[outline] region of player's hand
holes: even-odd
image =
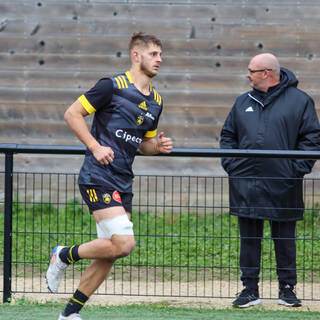
[[[164,136],[164,132],[160,132],[160,133],[157,139],[157,148],[160,154],[161,153],[165,153],[167,154],[171,152],[173,147],[173,143],[171,139],[171,138],[166,137]]]
[[[109,164],[110,163],[114,160],[114,154],[113,150],[109,147],[103,146],[98,146],[93,150],[93,154],[97,161],[102,164],[105,165]]]

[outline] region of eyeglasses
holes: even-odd
[[[253,70],[249,68],[248,69],[249,73],[263,72],[267,70],[268,71],[272,71],[272,69],[267,68],[263,69]]]

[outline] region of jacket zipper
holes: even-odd
[[[253,99],[253,100],[257,102],[264,108],[264,104],[254,97],[249,93],[248,92],[249,97]]]

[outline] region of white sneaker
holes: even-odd
[[[62,249],[66,247],[63,246],[57,246],[53,249],[50,264],[46,273],[46,280],[49,291],[53,293],[57,292],[60,283],[63,275],[66,269],[69,265],[65,263],[60,259],[59,254]],[[67,318],[70,319],[82,319],[80,318]]]
[[[77,313],[70,314],[69,316],[63,316],[61,312],[60,315],[58,319],[59,320],[82,320],[81,316]]]

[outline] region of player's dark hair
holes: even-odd
[[[149,35],[144,33],[144,32],[133,33],[131,40],[129,44],[129,53],[134,47],[143,46],[148,46],[149,44],[153,44],[161,48],[162,48],[162,44],[160,39],[153,35]]]

